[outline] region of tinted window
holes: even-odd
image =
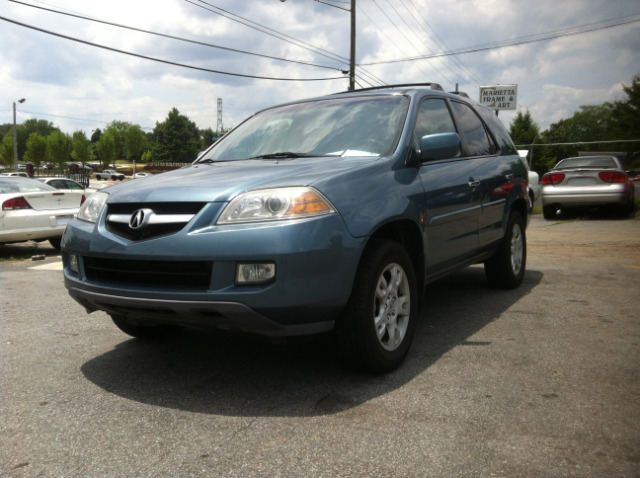
[[[517,150],[508,132],[493,110],[486,107],[479,107],[478,112],[490,129],[490,134],[492,134],[503,154],[516,154]]]
[[[614,158],[612,157],[578,157],[574,158],[569,158],[561,160],[556,166],[555,169],[565,169],[585,167],[604,168],[617,168],[618,166]]]
[[[455,125],[445,101],[441,99],[427,99],[421,103],[416,123],[415,134],[418,140],[426,135],[441,133],[456,132]]]
[[[460,133],[463,137],[467,147],[467,154],[471,156],[479,156],[493,154],[495,151],[485,129],[484,125],[476,113],[468,106],[462,103],[456,102],[452,102],[453,107],[460,130]]]

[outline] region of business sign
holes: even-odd
[[[488,86],[480,87],[480,103],[483,105],[495,110],[515,110],[517,102],[517,85],[497,85],[495,86]]]

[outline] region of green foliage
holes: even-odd
[[[146,136],[139,125],[131,125],[124,133],[124,138],[126,154],[127,159],[140,160],[142,154],[149,146]]]
[[[557,144],[561,143],[586,143],[613,139],[611,124],[613,113],[613,106],[610,102],[597,106],[581,106],[579,111],[575,113],[571,118],[565,119],[551,125],[549,129],[542,133],[542,142],[555,145],[542,148],[538,155],[541,165],[547,170],[554,166],[560,159],[568,157],[577,156],[580,150],[584,150],[586,146],[578,144]],[[589,144],[587,148],[591,151],[608,151],[611,146],[607,144]]]
[[[540,133],[538,124],[532,119],[531,112],[527,109],[526,113],[523,114],[521,110],[519,110],[516,116],[510,124],[509,130],[511,137],[516,145],[529,145],[533,143],[537,140]]]
[[[37,132],[32,132],[29,136],[26,143],[26,151],[24,157],[25,160],[32,163],[37,166],[47,159],[47,141],[46,137]]]
[[[143,152],[141,159],[142,162],[148,162],[152,161],[153,155],[151,151],[150,150]]]
[[[72,156],[74,160],[84,163],[88,162],[94,159],[95,157],[91,149],[91,145],[90,141],[86,136],[84,132],[80,130],[74,132],[72,141],[73,147]]]
[[[92,135],[90,139],[91,143],[96,143],[99,141],[102,134],[102,132],[100,128],[96,128],[92,133]]]
[[[640,73],[634,76],[631,86],[623,86],[623,90],[627,96],[626,101],[618,101],[614,103],[614,115],[612,119],[612,127],[618,139],[627,140],[635,140],[640,139]],[[624,147],[629,160],[628,169],[640,169],[640,145],[637,143],[626,143]]]
[[[201,148],[200,133],[195,123],[191,121],[185,116],[180,114],[176,107],[169,112],[167,119],[161,123],[156,123],[153,136],[156,140],[153,149],[153,157],[155,162],[168,162],[189,163],[195,160]]]
[[[215,132],[210,128],[206,128],[208,129],[200,130],[200,134],[202,141],[201,150],[205,150],[210,146],[216,141],[218,136],[216,132]]]
[[[111,132],[116,142],[116,158],[126,158],[127,154],[125,144],[125,132],[134,125],[130,124],[132,123],[122,121],[115,120],[109,123],[104,133]]]
[[[114,163],[118,155],[117,137],[116,139],[117,132],[107,129],[101,136],[99,141],[95,144],[97,149],[102,166],[106,169],[112,164]]]
[[[2,141],[0,144],[0,159],[4,165],[9,167],[13,167],[14,159],[13,143],[14,144],[13,138],[13,134],[12,130],[3,136]]]
[[[73,147],[71,138],[58,130],[50,134],[47,138],[47,156],[48,160],[57,165],[61,169],[65,168],[65,163],[70,160]]]

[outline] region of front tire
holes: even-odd
[[[524,222],[519,212],[513,211],[510,216],[507,226],[506,232],[499,247],[492,257],[484,263],[485,273],[491,285],[497,287],[509,289],[518,287],[521,283],[524,276],[526,265],[526,238]]]
[[[389,240],[372,239],[365,250],[359,266],[350,299],[337,325],[337,335],[340,346],[347,360],[357,368],[371,372],[382,373],[393,370],[401,364],[408,352],[413,338],[417,319],[418,299],[417,283],[412,262],[406,251],[399,243]]]
[[[166,325],[140,325],[129,322],[125,316],[117,315],[113,314],[111,317],[115,325],[123,332],[133,337],[140,339],[154,339],[172,337],[180,333],[182,328],[178,326]]]

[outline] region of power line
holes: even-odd
[[[92,123],[108,124],[111,122],[102,120],[90,119],[79,118],[61,115],[46,113],[30,111],[21,108],[21,113],[23,113],[48,117],[53,117],[85,122]],[[140,126],[141,129],[149,130],[153,130],[155,128],[151,127]]]
[[[268,80],[281,81],[322,81],[338,79],[344,79],[343,75],[339,77],[315,78],[287,78],[269,77],[229,72],[188,65],[130,52],[83,40],[73,37],[57,33],[0,16],[0,20],[15,24],[23,27],[61,38],[77,42],[83,44],[139,58],[158,62],[170,65],[206,72],[239,77]]]
[[[512,46],[517,46],[525,44],[549,40],[612,28],[638,22],[640,21],[640,14],[635,16],[603,21],[595,23],[572,28],[567,30],[560,30],[521,38],[513,40],[508,40],[459,49],[450,51],[398,59],[364,63],[360,64],[367,66],[437,58],[497,49]]]
[[[307,62],[276,57],[212,44],[199,41],[156,32],[139,28],[116,23],[94,18],[72,13],[65,12],[35,5],[28,4],[17,0],[8,0],[14,3],[58,14],[107,25],[166,38],[198,45],[232,52],[260,57],[274,60],[299,64],[321,68],[336,70],[340,70],[340,68],[323,65],[319,65]]]
[[[214,5],[204,0],[183,0],[186,2],[203,9],[255,30],[291,44],[300,48],[302,48],[341,64],[348,65],[350,61],[349,59],[300,40],[254,21],[246,18]],[[384,85],[384,82],[362,68],[358,67],[361,73],[360,78],[367,83],[372,84],[367,80],[361,76],[365,75]]]

